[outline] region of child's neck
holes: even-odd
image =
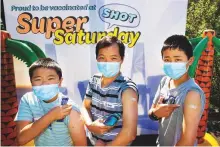
[[[102,89],[103,88],[106,87],[112,83],[120,74],[120,71],[118,74],[113,77],[108,78],[106,77],[102,77],[101,84]]]
[[[58,98],[58,93],[57,95],[48,101],[43,101],[46,103],[50,103],[54,101]]]
[[[171,80],[169,85],[170,89],[176,88],[183,83],[189,80],[190,79],[190,75],[189,77],[188,73],[185,73],[183,76],[176,80],[171,79],[173,80]]]

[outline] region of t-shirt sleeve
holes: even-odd
[[[162,78],[159,85],[156,93],[153,100],[153,104],[157,104],[158,101],[160,97],[161,88],[163,87],[165,83],[167,78],[166,77],[166,76]]]
[[[159,100],[160,94],[161,86],[159,85],[156,93],[153,100],[153,104],[157,104],[158,100]]]
[[[85,98],[91,99],[92,97],[92,92],[91,85],[93,77],[92,77],[89,82],[87,86]]]
[[[26,94],[21,98],[17,114],[16,115],[14,121],[31,121],[32,123],[33,119],[33,115],[31,111],[29,103],[28,104],[27,94]]]
[[[119,90],[119,97],[121,100],[122,94],[126,89],[130,88],[134,90],[137,94],[139,100],[139,93],[137,87],[135,83],[131,81],[127,81],[123,84],[122,84],[121,88]]]
[[[77,112],[80,113],[80,109],[78,105],[76,103],[72,102],[72,110]],[[64,120],[65,125],[68,126],[70,119],[70,115],[69,115],[65,117]]]

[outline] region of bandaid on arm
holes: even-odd
[[[131,96],[131,101],[135,101],[133,102],[137,101],[137,99],[132,97]]]
[[[187,103],[187,107],[194,109],[197,109],[199,107],[195,104],[190,104],[192,103],[188,104]]]

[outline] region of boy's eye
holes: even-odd
[[[42,79],[34,79],[34,81],[40,81]]]
[[[105,58],[104,57],[100,57],[97,59],[101,60]]]
[[[169,60],[168,59],[164,59],[164,62],[169,62]]]
[[[54,78],[50,78],[47,80],[54,80]]]
[[[179,62],[183,60],[180,59],[175,59],[175,62]]]

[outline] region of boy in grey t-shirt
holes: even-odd
[[[203,92],[199,86],[195,83],[194,79],[190,78],[187,72],[189,67],[193,62],[194,59],[192,47],[186,37],[181,35],[174,35],[167,38],[164,43],[163,47],[161,51],[162,55],[162,58],[164,62],[163,69],[166,75],[161,81],[156,94],[151,108],[148,113],[150,118],[154,120],[159,120],[159,136],[157,142],[157,146],[192,146],[196,144],[197,130],[202,113],[204,109],[205,101],[205,97]]]

